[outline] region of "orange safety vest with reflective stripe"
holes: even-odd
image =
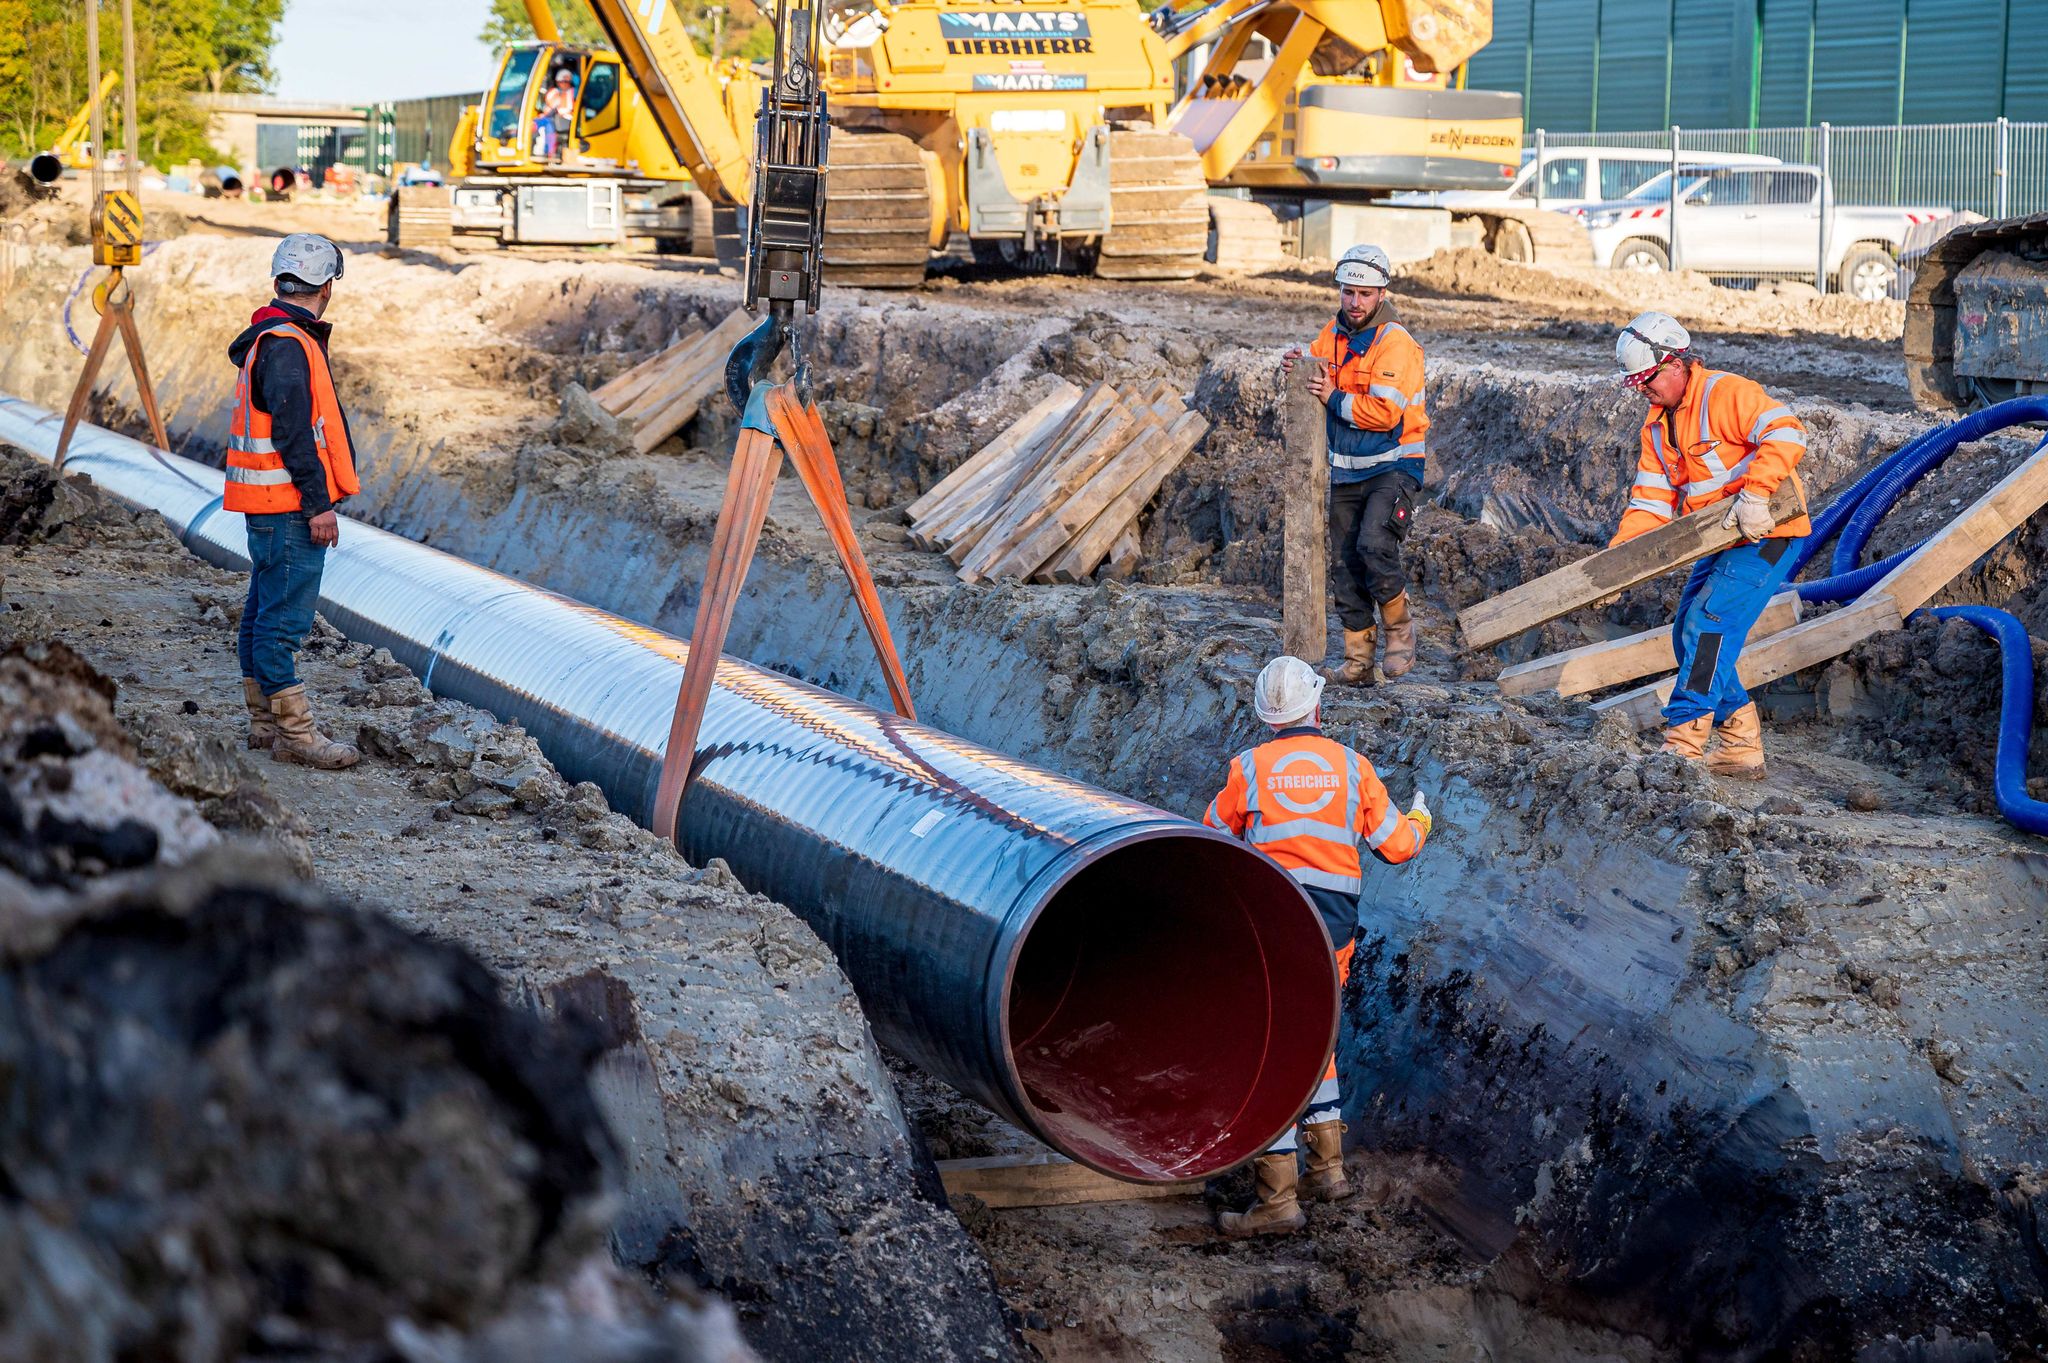
[[[1234,758],[1223,787],[1204,814],[1204,824],[1231,832],[1268,854],[1301,884],[1356,896],[1362,889],[1361,840],[1382,862],[1404,863],[1422,849],[1427,833],[1422,821],[1398,811],[1368,760],[1307,725],[1282,731],[1276,738]]]
[[[1394,468],[1400,460],[1425,458],[1428,420],[1425,408],[1424,354],[1420,345],[1398,321],[1380,323],[1368,348],[1355,352],[1334,321],[1326,325],[1310,347],[1310,355],[1336,363],[1334,399],[1325,406],[1329,419],[1329,462],[1333,469],[1353,474]]]
[[[316,448],[326,474],[328,497],[335,503],[360,491],[348,432],[325,355],[315,339],[299,327],[286,322],[261,333],[249,347],[239,372],[229,434],[222,507],[229,512],[268,514],[301,510],[301,496],[272,440],[272,418],[251,402],[251,388],[259,347],[273,339],[287,337],[301,345],[306,353],[311,387],[312,427]]]
[[[1641,430],[1638,467],[1628,503],[1611,544],[1620,543],[1746,489],[1768,499],[1788,476],[1798,483],[1795,468],[1808,446],[1804,427],[1788,408],[1772,399],[1759,384],[1741,376],[1693,364],[1683,399],[1671,413],[1653,404]],[[1804,513],[1774,528],[1770,537],[1804,536],[1811,533],[1811,522]]]

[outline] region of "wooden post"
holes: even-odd
[[[1324,663],[1328,647],[1327,530],[1328,464],[1324,405],[1306,388],[1304,367],[1321,362],[1305,353],[1298,359],[1296,371],[1283,375],[1282,437],[1284,442],[1283,537],[1283,649],[1314,666]]]
[[[1143,1184],[1113,1179],[1048,1151],[937,1161],[941,1183],[950,1199],[969,1194],[994,1209],[1048,1206],[1200,1196],[1205,1186],[1202,1181]]]

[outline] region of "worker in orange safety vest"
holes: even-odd
[[[1397,318],[1388,290],[1393,265],[1379,246],[1366,244],[1349,247],[1333,270],[1339,293],[1337,312],[1304,354],[1296,348],[1283,355],[1283,371],[1305,368],[1305,384],[1324,408],[1329,483],[1327,515],[1340,560],[1332,582],[1343,635],[1344,663],[1324,676],[1345,686],[1371,684],[1376,663],[1390,681],[1411,670],[1417,649],[1401,553],[1424,482],[1427,430],[1423,348]],[[1376,637],[1375,608],[1385,638]]]
[[[1362,755],[1322,734],[1319,725],[1323,678],[1299,658],[1283,655],[1264,667],[1255,684],[1254,709],[1260,719],[1277,731],[1272,739],[1233,758],[1224,786],[1206,811],[1203,822],[1242,838],[1285,868],[1317,906],[1333,944],[1340,982],[1348,977],[1363,882],[1360,842],[1385,864],[1403,864],[1421,851],[1433,824],[1424,794],[1418,790],[1408,812],[1397,811],[1371,763]],[[1353,1195],[1342,1162],[1341,1090],[1334,1055],[1300,1125],[1308,1147],[1305,1189],[1298,1166],[1296,1129],[1292,1124],[1256,1162],[1256,1200],[1246,1212],[1222,1212],[1217,1227],[1227,1237],[1291,1233],[1305,1225],[1300,1198],[1336,1202]]]
[[[1805,428],[1789,409],[1749,378],[1704,367],[1692,354],[1689,332],[1666,313],[1647,312],[1634,319],[1617,338],[1617,358],[1624,384],[1649,398],[1630,498],[1611,543],[1621,543],[1709,505],[1728,503],[1723,527],[1740,530],[1745,542],[1697,562],[1684,589],[1673,626],[1678,675],[1663,713],[1667,725],[1663,749],[1738,779],[1762,779],[1765,768],[1759,716],[1738,675],[1739,658],[1748,634],[1797,561],[1799,542],[1811,532],[1796,468],[1807,447]],[[1787,479],[1800,491],[1801,512],[1782,524],[1775,523],[1769,502]],[[1706,747],[1718,730],[1719,746],[1710,757]]]
[[[275,295],[228,348],[238,374],[228,433],[222,508],[245,516],[252,578],[237,637],[251,749],[270,749],[274,759],[328,769],[352,766],[360,759],[356,749],[322,734],[311,713],[306,688],[295,672],[295,656],[313,623],[327,549],[340,542],[336,504],[360,490],[347,420],[336,392],[326,352],[332,325],[322,321],[345,262],[336,244],[316,234],[293,233],[282,239],[271,260]]]

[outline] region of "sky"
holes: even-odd
[[[473,91],[488,84],[496,56],[477,39],[488,15],[488,0],[289,0],[273,60],[278,74],[276,93],[290,98],[351,104]]]

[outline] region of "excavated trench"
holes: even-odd
[[[1402,685],[1329,694],[1328,727],[1371,754],[1397,796],[1420,783],[1440,811],[1439,834],[1415,866],[1370,873],[1344,1037],[1352,1145],[1415,1173],[1403,1192],[1479,1266],[1467,1303],[1505,1303],[1630,1344],[1630,1356],[1951,1358],[2048,1348],[2042,1301],[2048,1242],[2044,920],[2048,853],[1993,821],[1964,738],[1986,746],[1997,699],[1983,652],[1928,625],[1855,650],[1827,676],[1791,679],[1776,775],[1762,787],[1730,787],[1644,749],[1573,702],[1507,702],[1482,683],[1499,660],[1454,657],[1449,611],[1581,553],[1629,475],[1632,416],[1597,379],[1442,361],[1430,375],[1439,467],[1415,543],[1423,587],[1423,666]],[[979,742],[1190,815],[1203,808],[1228,755],[1254,738],[1249,679],[1276,647],[1278,419],[1270,351],[1216,348],[1190,328],[985,312],[946,295],[828,307],[814,344],[827,412],[857,500],[878,508],[861,530],[925,720]],[[731,412],[716,402],[675,453],[635,460],[573,404],[551,421],[560,384],[600,381],[690,318],[713,322],[729,290],[713,279],[608,266],[562,271],[494,260],[482,288],[432,258],[364,256],[368,286],[437,292],[410,372],[387,339],[340,370],[355,403],[366,516],[389,529],[680,634],[690,628]],[[1049,376],[1176,379],[1216,425],[1146,525],[1147,581],[1090,588],[961,587],[934,557],[904,547],[895,506],[1034,399]],[[875,702],[881,684],[799,490],[781,487],[727,648],[739,655]],[[191,454],[219,441],[229,288],[247,298],[249,262],[210,243],[161,263],[188,301],[155,317],[176,433]],[[1292,1302],[1246,1290],[1227,1312],[1292,1322],[1258,1336],[1272,1357],[1307,1330],[1340,1357],[1369,1356],[1395,1338],[1489,1339],[1478,1306],[1432,1332],[1304,1289]],[[1826,488],[1925,423],[1804,395],[1793,402],[1815,435],[1809,481]],[[2038,526],[1980,565],[1957,589],[2048,627]],[[1509,651],[1522,656],[1667,619],[1673,583],[1549,625]],[[2009,467],[2017,442],[1986,442],[1899,512],[1918,529]],[[0,362],[0,387],[52,404],[73,357],[33,337]],[[45,317],[60,271],[7,300],[9,318]],[[386,295],[346,326],[393,324],[403,311]]]

